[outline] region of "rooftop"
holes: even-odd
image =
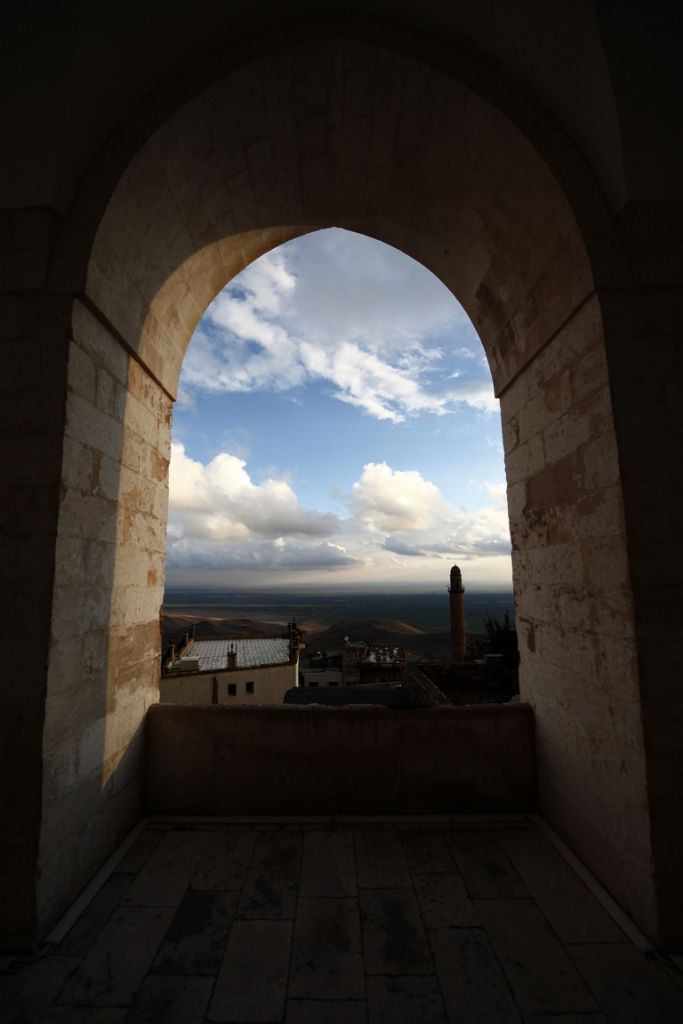
[[[277,664],[288,664],[290,655],[289,640],[279,638],[257,639],[231,639],[193,640],[183,653],[180,664],[184,661],[199,661],[199,671],[218,671],[227,668],[229,649],[235,650],[237,656],[236,661],[236,668],[247,668]]]
[[[450,815],[396,818],[222,819],[150,819],[121,853],[117,864],[49,936],[42,959],[14,959],[0,976],[0,1004],[10,1021],[122,1023],[231,1021],[300,1024],[382,1024],[386,1022],[543,1024],[552,1020],[597,1024],[678,1023],[683,1019],[683,978],[675,959],[644,955],[630,923],[607,912],[604,892],[564,856],[542,821],[522,814],[495,817]]]

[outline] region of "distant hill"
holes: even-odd
[[[245,618],[204,618],[186,614],[165,616],[163,624],[163,642],[164,648],[173,640],[181,638],[194,624],[196,639],[231,638],[237,639],[274,638],[280,637],[287,631],[286,623],[270,622]]]
[[[164,642],[166,647],[170,637],[180,637],[191,624],[195,622],[198,637],[276,637],[284,634],[287,622],[294,618],[307,633],[305,657],[316,651],[338,649],[346,636],[382,646],[402,646],[410,660],[449,660],[451,648],[448,593],[445,589],[438,593],[359,594],[344,593],[332,594],[216,591],[212,590],[171,590],[165,595]],[[466,630],[470,638],[485,637],[485,620],[491,616],[502,622],[506,613],[514,620],[514,600],[511,592],[486,592],[467,590],[465,597]]]
[[[344,639],[361,640],[371,645],[393,647],[398,646],[403,648],[408,659],[448,657],[450,650],[450,633],[425,632],[399,620],[391,619],[374,619],[372,620],[354,620],[339,622],[328,629],[308,638],[306,654],[310,656],[317,651],[326,652],[341,648]]]
[[[171,617],[189,616],[191,622],[198,619],[211,621],[244,618],[254,621],[285,623],[293,618],[312,635],[334,627],[340,622],[353,623],[363,621],[393,620],[407,623],[424,632],[443,632],[449,629],[449,601],[445,586],[442,591],[423,593],[347,593],[323,594],[300,592],[241,592],[195,589],[170,589],[165,596],[164,611]],[[511,591],[486,592],[468,589],[465,596],[465,613],[468,633],[484,632],[484,620],[490,615],[502,621],[506,612],[514,619],[514,600]]]

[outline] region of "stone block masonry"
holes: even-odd
[[[252,818],[248,821],[152,822],[52,954],[29,964],[14,963],[0,979],[2,1020],[67,1024],[137,1024],[157,1020],[187,1024],[269,1022],[273,1024],[450,1024],[515,1024],[557,1021],[620,1024],[630,1021],[678,1024],[683,1017],[683,991],[666,967],[640,953],[548,840],[524,814],[497,816],[432,815],[388,818]]]

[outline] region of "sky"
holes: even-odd
[[[228,589],[303,588],[321,590],[437,590],[447,585],[451,564],[461,565],[465,586],[507,590],[511,585],[510,547],[499,409],[483,347],[469,319],[450,291],[426,268],[392,247],[353,232],[327,228],[286,243],[250,264],[216,296],[199,323],[185,357],[174,416],[170,474],[167,586],[207,586]]]

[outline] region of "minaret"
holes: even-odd
[[[462,584],[462,576],[458,565],[451,567],[449,592],[450,598],[450,617],[453,662],[459,662],[465,660],[466,650],[466,642],[464,608],[464,588]]]

